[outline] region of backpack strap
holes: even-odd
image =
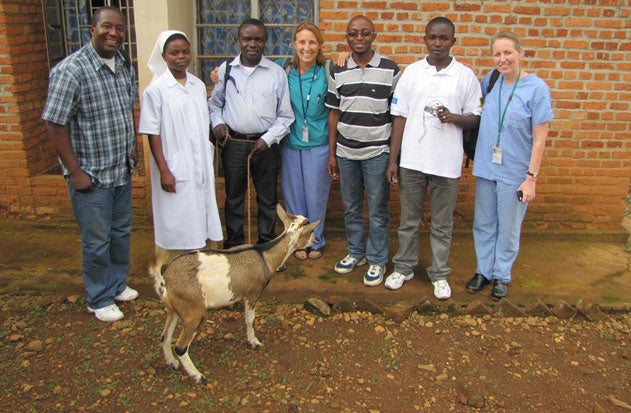
[[[282,66],[285,71],[288,76],[290,72],[292,67],[292,61],[291,57],[287,57],[284,61]]]
[[[491,74],[491,75],[488,86],[487,87],[487,94],[490,93],[494,86],[494,85],[499,77],[500,74],[498,70],[496,69],[494,69]]]
[[[224,82],[224,86],[223,93],[224,93],[223,100],[223,104],[222,108],[225,107],[226,96],[226,92],[227,88],[230,79],[230,74],[231,68],[230,61],[226,61],[225,64]],[[233,80],[232,78],[233,82],[234,84],[234,78]],[[236,88],[236,83],[235,86]]]

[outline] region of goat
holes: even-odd
[[[288,215],[278,203],[277,212],[284,226],[284,232],[272,241],[263,244],[238,246],[228,250],[211,250],[195,251],[177,256],[171,261],[163,272],[163,262],[156,262],[149,270],[155,281],[155,288],[163,303],[167,314],[166,324],[161,336],[162,348],[168,365],[175,369],[179,368],[179,363],[172,353],[172,338],[178,320],[182,320],[182,330],[175,344],[175,352],[187,373],[198,383],[205,383],[206,379],[197,369],[191,360],[188,351],[207,309],[229,306],[240,301],[244,301],[247,342],[254,349],[261,347],[262,343],[255,336],[253,325],[257,301],[269,282],[273,273],[284,263],[295,250],[311,246],[314,240],[313,229],[319,225],[319,221],[309,224],[305,217]]]

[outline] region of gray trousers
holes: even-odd
[[[446,278],[451,271],[447,264],[452,237],[453,221],[453,214],[457,197],[457,188],[458,178],[449,178],[426,174],[410,169],[400,168],[399,174],[400,182],[399,192],[401,209],[401,216],[398,231],[398,250],[393,258],[394,270],[405,275],[412,273],[418,262],[418,228],[424,213],[425,201],[428,187],[431,198],[431,227],[430,244],[432,252],[432,264],[427,269],[427,274],[432,282]]]

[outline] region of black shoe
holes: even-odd
[[[498,280],[494,280],[493,286],[491,294],[491,298],[496,299],[494,300],[499,300],[506,297],[508,293],[508,285]]]
[[[467,282],[466,287],[467,291],[471,293],[476,293],[480,291],[491,282],[484,276],[476,272],[473,277]]]

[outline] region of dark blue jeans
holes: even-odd
[[[224,248],[230,248],[245,243],[244,228],[244,220],[245,212],[244,203],[248,184],[247,165],[248,156],[254,145],[254,141],[246,141],[234,139],[229,139],[221,152],[225,181],[226,200],[224,209],[226,230],[226,238],[224,242]],[[258,243],[268,242],[275,238],[276,208],[278,201],[277,185],[280,161],[278,144],[274,144],[269,148],[251,159],[250,170],[256,192],[256,200],[258,207]]]

